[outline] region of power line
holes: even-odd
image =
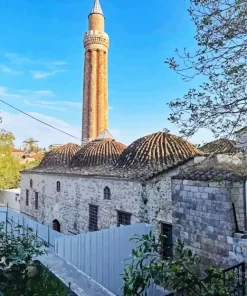
[[[32,116],[29,114],[11,105],[2,100],[0,100],[1,102],[18,111],[35,120],[41,123],[46,125],[47,126],[56,130],[69,136],[79,140],[82,141],[80,138],[74,136],[59,129],[43,121],[38,119],[33,116]]]

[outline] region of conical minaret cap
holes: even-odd
[[[100,4],[99,0],[95,0],[94,3],[94,4],[90,13],[91,14],[99,14],[104,15]]]

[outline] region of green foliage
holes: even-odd
[[[181,98],[175,99],[168,104],[172,111],[169,120],[178,126],[182,135],[190,137],[201,128],[206,128],[211,130],[216,137],[221,136],[227,136],[246,124],[247,112],[246,80],[242,78],[247,76],[247,49],[246,45],[247,39],[247,18],[246,14],[247,6],[247,0],[190,0],[189,14],[191,19],[195,25],[196,29],[195,39],[197,43],[197,48],[195,52],[190,52],[185,49],[181,52],[176,49],[177,57],[172,57],[166,60],[166,62],[172,70],[179,74],[186,81],[190,81],[199,75],[204,79],[204,83],[196,89],[192,88]]]
[[[37,241],[34,233],[31,228],[26,228],[23,234],[16,235],[14,236],[9,234],[4,231],[5,226],[2,222],[0,225],[0,296],[45,296],[49,295],[53,296],[63,296],[67,295],[66,289],[61,282],[57,279],[45,268],[37,261],[32,260],[34,257],[45,253],[46,243]],[[14,228],[16,233],[22,233],[20,225]]]
[[[31,152],[37,153],[40,149],[37,144],[38,141],[36,140],[32,137],[31,137],[27,139],[23,142],[24,144],[24,149],[26,153],[33,153]]]
[[[137,245],[136,249],[132,250],[132,262],[125,268],[123,276],[124,284],[123,288],[124,296],[141,296],[150,285],[154,283],[165,289],[176,291],[175,295],[183,292],[189,296],[212,296],[230,296],[230,289],[233,277],[231,273],[228,274],[229,278],[228,282],[224,283],[222,271],[220,269],[211,267],[202,267],[199,256],[192,254],[191,249],[185,248],[183,243],[179,241],[174,250],[173,258],[168,258],[162,261],[160,256],[163,238],[161,235],[157,241],[154,235],[151,233],[141,236],[142,237],[136,236],[133,239]]]
[[[12,133],[7,132],[1,129],[0,134],[0,188],[3,189],[9,189],[18,187],[20,180],[20,164],[18,160],[11,155],[11,151],[10,148],[13,147],[13,142],[15,138],[14,137]]]

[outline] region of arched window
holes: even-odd
[[[34,180],[30,179],[30,188],[33,188],[33,181]]]
[[[57,180],[56,186],[57,192],[60,192],[61,186],[60,182],[58,181]]]
[[[110,200],[111,198],[111,192],[109,188],[109,187],[106,186],[104,189],[104,199]]]
[[[56,219],[54,220],[53,221],[52,226],[53,230],[58,231],[56,232],[60,232],[61,229],[60,228],[61,226],[58,220]]]

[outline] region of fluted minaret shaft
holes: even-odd
[[[89,16],[89,30],[85,33],[84,40],[85,55],[84,64],[84,75],[83,98],[83,111],[82,134],[82,139],[84,143],[95,138],[103,131],[108,128],[108,59],[109,39],[108,35],[104,32],[104,16],[98,0],[95,0],[93,8]]]

